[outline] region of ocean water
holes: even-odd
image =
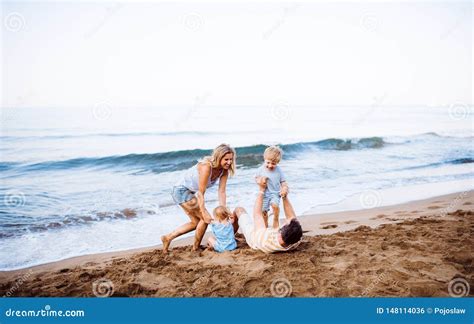
[[[80,255],[150,246],[160,243],[160,236],[188,220],[180,208],[174,205],[170,195],[171,188],[183,172],[221,143],[228,143],[237,149],[237,175],[229,180],[227,190],[229,207],[242,206],[251,209],[256,190],[252,175],[261,162],[265,144],[280,144],[285,153],[281,166],[287,175],[296,212],[300,215],[323,206],[325,211],[337,211],[337,203],[349,197],[369,192],[427,184],[445,185],[445,193],[460,190],[449,185],[455,181],[463,182],[463,189],[472,189],[474,174],[473,118],[472,109],[454,111],[446,107],[417,108],[337,107],[290,107],[286,105],[271,107],[207,107],[197,105],[193,107],[153,108],[115,108],[107,106],[69,109],[37,108],[3,109],[1,117],[0,152],[0,270],[10,270]],[[215,188],[206,193],[209,210],[217,206],[217,194]],[[362,204],[355,209],[372,207]]]

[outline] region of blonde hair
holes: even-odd
[[[283,152],[281,148],[277,146],[269,146],[264,152],[264,159],[267,159],[275,162],[278,163],[280,162],[283,154]]]
[[[229,218],[232,214],[230,210],[226,207],[222,206],[217,206],[213,211],[214,218],[216,218],[220,220],[221,221],[229,219]]]
[[[233,154],[233,159],[232,164],[229,169],[229,175],[232,176],[235,174],[236,156],[236,151],[230,145],[226,144],[220,144],[220,145],[216,147],[213,151],[211,156],[207,156],[202,159],[202,161],[210,163],[212,168],[218,168],[222,159],[226,154],[231,153]]]

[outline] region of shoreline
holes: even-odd
[[[206,250],[192,252],[189,245],[193,238],[185,238],[172,243],[170,255],[163,255],[159,246],[82,256],[17,270],[0,272],[0,295],[17,296],[97,296],[97,292],[90,288],[98,282],[106,281],[112,283],[111,295],[142,297],[215,296],[258,297],[271,296],[271,285],[280,278],[291,282],[292,296],[448,296],[447,284],[459,276],[474,284],[474,259],[466,247],[474,245],[472,230],[474,226],[474,198],[473,191],[435,197],[408,203],[349,212],[342,212],[299,217],[303,227],[304,235],[301,246],[293,252],[268,255],[248,248],[242,236],[238,237],[238,249],[231,252],[217,253]]]
[[[160,237],[188,220],[180,208],[175,206],[169,209],[156,212],[156,206],[150,205],[155,214],[140,215],[127,220],[95,221],[79,226],[66,226],[62,228],[55,228],[42,232],[33,232],[23,235],[5,239],[3,248],[0,271],[13,271],[84,256],[131,251],[139,251],[143,249],[159,247],[161,242]],[[299,216],[325,214],[343,211],[348,212],[359,210],[364,206],[373,207],[392,205],[427,198],[426,195],[437,196],[474,189],[472,183],[465,180],[456,180],[447,182],[396,187],[374,191],[366,190],[349,196],[341,195],[341,200],[330,204],[321,205],[330,201],[324,201],[324,193],[320,197],[305,193],[299,193],[289,196]],[[247,196],[251,199],[242,205],[248,210],[252,209],[252,196]],[[193,233],[189,233],[181,237],[188,240],[193,237]],[[230,206],[238,206],[235,200]],[[143,210],[150,209],[146,203]],[[136,209],[137,216],[141,210]],[[213,206],[217,203],[212,201]]]
[[[363,225],[374,228],[384,224],[388,224],[396,222],[394,218],[384,217],[380,217],[377,215],[383,215],[406,205],[409,208],[417,204],[435,202],[442,199],[447,199],[451,201],[461,200],[466,197],[474,195],[474,190],[470,190],[435,196],[429,198],[423,199],[372,208],[348,210],[324,213],[309,213],[298,216],[301,224],[306,235],[328,235],[348,231],[354,229],[358,226]],[[105,261],[128,256],[138,253],[147,252],[151,250],[161,249],[162,244],[156,244],[151,246],[99,253],[81,255],[59,260],[21,268],[9,270],[0,270],[0,281],[3,274],[19,273],[28,270],[37,271],[48,270],[76,264],[83,264],[99,260]],[[181,247],[192,245],[194,236],[191,236],[177,239],[172,242],[171,247]],[[203,245],[209,234],[207,231],[200,245]],[[457,206],[451,206],[452,208],[442,213],[450,212]],[[322,226],[317,227],[317,218]],[[411,217],[414,218],[421,217],[422,215]],[[357,222],[352,219],[357,217]],[[374,216],[371,214],[378,214]]]

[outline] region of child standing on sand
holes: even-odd
[[[223,206],[218,206],[213,210],[214,219],[211,223],[211,228],[213,236],[210,236],[208,240],[208,246],[218,252],[230,251],[236,249],[237,245],[236,243],[234,229],[233,225],[234,221],[233,216],[229,209]]]
[[[279,207],[280,201],[280,197],[285,197],[288,193],[288,188],[286,179],[281,169],[278,165],[281,160],[283,152],[278,146],[270,146],[265,151],[263,156],[264,158],[264,164],[258,168],[255,178],[258,185],[259,184],[266,183],[267,186],[263,198],[263,207],[262,209],[265,226],[268,227],[268,213],[271,205],[274,217],[273,220],[273,228],[279,229],[279,215],[280,211]]]

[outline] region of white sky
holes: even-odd
[[[95,105],[102,102],[115,106],[166,106],[203,104],[232,106],[247,105],[267,106],[282,101],[292,105],[372,105],[377,98],[384,97],[383,105],[448,105],[454,103],[472,104],[472,61],[473,27],[471,2],[339,2],[295,3],[249,2],[174,3],[163,2],[119,3],[110,1],[87,3],[51,2],[46,4],[26,2],[2,3],[2,107],[43,106],[75,107]],[[20,25],[15,25],[13,19],[19,17]]]

